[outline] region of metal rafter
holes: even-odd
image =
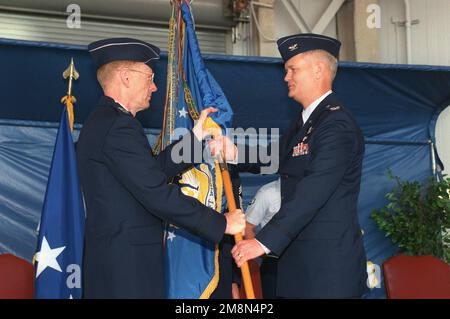
[[[302,33],[308,33],[312,32],[315,33],[322,34],[331,21],[339,10],[345,1],[346,0],[332,0],[318,21],[313,28],[308,25],[301,14],[292,2],[292,0],[281,0],[291,17],[299,28]]]
[[[335,16],[345,1],[346,0],[332,0],[332,1],[324,12],[321,17],[312,30],[313,34],[314,33],[322,34],[331,21]]]

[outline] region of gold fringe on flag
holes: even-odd
[[[63,103],[66,105],[68,112],[69,122],[71,131],[73,134],[74,116],[73,105],[76,101],[76,98],[73,96],[66,95],[61,99],[61,103]]]

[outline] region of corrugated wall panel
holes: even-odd
[[[402,64],[406,63],[406,48],[405,50],[406,42],[404,27],[397,26],[392,22],[393,20],[404,21],[405,17],[405,13],[403,7],[403,0],[380,0],[379,3],[381,11],[381,29],[379,30],[380,60],[381,63],[394,63]]]
[[[85,45],[91,42],[102,38],[111,37],[133,37],[150,42],[158,46],[163,50],[167,50],[168,32],[168,27],[164,26],[137,26],[125,24],[107,23],[87,21],[81,20],[81,29],[71,29],[66,26],[66,20],[61,18],[45,17],[21,14],[4,13],[0,12],[0,37],[6,38],[26,40],[64,43]],[[220,30],[198,30],[197,34],[201,48],[203,53],[222,54],[227,54],[227,41],[230,41],[226,31]]]
[[[450,0],[410,0],[412,20],[418,19],[420,23],[412,25],[411,30],[411,45],[412,49],[411,56],[413,64],[439,65],[450,66]],[[404,0],[379,0],[382,18],[382,26],[380,30],[380,62],[385,63],[406,63],[406,31],[405,26],[395,26],[392,22],[393,17],[401,21],[405,22],[405,7]]]
[[[425,30],[425,45],[426,55],[416,57],[412,54],[413,62],[417,61],[428,61],[428,64],[439,65],[449,65],[450,45],[449,36],[450,30],[448,25],[448,21],[450,18],[449,6],[450,0],[431,0],[422,1],[414,0],[412,3],[412,11],[413,19],[417,17],[421,20],[420,24],[415,26],[422,26]],[[415,36],[414,39],[418,37]]]
[[[428,24],[433,23],[429,21],[428,8],[427,0],[422,0],[420,1],[410,1],[411,5],[411,19],[419,19],[420,23],[412,26],[411,29],[411,46],[412,50],[411,55],[412,63],[417,64],[431,64],[432,62],[429,56],[430,48],[428,48],[429,43],[434,41],[428,38],[428,34],[429,28]]]

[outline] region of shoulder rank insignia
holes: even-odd
[[[332,106],[334,107],[330,107],[329,110],[331,111],[335,111],[340,109],[340,106]]]

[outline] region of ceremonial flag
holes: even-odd
[[[68,118],[67,107],[64,107],[61,118],[56,140],[48,181],[39,229],[37,252],[35,256],[35,272],[35,298],[55,298],[60,299],[81,298],[82,292],[81,286],[82,278],[82,260],[84,237],[84,225],[85,215],[82,197],[80,189],[77,170],[75,150]]]
[[[205,108],[212,106],[218,108],[218,112],[213,113],[207,124],[213,127],[225,129],[231,125],[233,112],[222,90],[205,66],[202,58],[197,39],[189,1],[185,0],[172,1],[173,8],[170,28],[166,105],[161,147],[170,143],[178,136],[173,135],[175,129],[180,128],[191,129],[200,112]],[[167,298],[209,298],[217,286],[220,274],[218,262],[218,246],[204,240],[182,229],[169,225],[166,230],[165,251],[167,294]],[[220,170],[213,162],[205,162],[184,173],[174,181],[179,184],[183,193],[196,198],[204,204],[214,209],[219,213],[223,213],[226,206]]]

